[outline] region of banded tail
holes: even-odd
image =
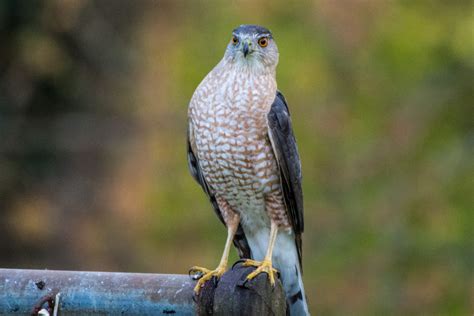
[[[299,265],[296,265],[292,268],[280,270],[281,275],[281,279],[286,295],[287,305],[290,316],[310,315],[309,312],[305,294],[301,271]]]
[[[299,256],[294,239],[293,234],[288,234],[280,233],[277,239],[277,244],[274,249],[273,259],[275,268],[280,272],[280,277],[286,296],[287,305],[290,316],[310,315],[306,299],[302,276],[302,272],[300,264]]]

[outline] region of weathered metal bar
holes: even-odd
[[[176,275],[129,273],[90,272],[40,270],[0,269],[0,315],[29,315],[43,303],[52,303],[51,299],[60,292],[59,307],[59,315],[151,315],[165,314],[186,315],[196,315],[196,305],[193,301],[193,292],[194,282],[186,275]]]
[[[274,287],[269,284],[267,275],[264,273],[249,282],[246,277],[254,268],[236,264],[233,268],[226,272],[217,283],[213,281],[207,282],[198,297],[193,297],[193,290],[195,283],[188,275],[176,275],[129,273],[64,271],[42,270],[0,269],[0,315],[35,315],[41,309],[47,307],[52,313],[55,308],[62,315],[158,315],[162,314],[193,315],[286,315],[285,295],[278,279]]]

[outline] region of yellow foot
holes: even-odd
[[[226,270],[226,266],[219,266],[214,270],[210,270],[202,267],[194,266],[189,270],[189,274],[195,276],[199,278],[197,283],[194,288],[195,295],[199,295],[199,293],[202,287],[206,282],[214,277],[218,279],[224,274]]]
[[[272,267],[272,263],[270,260],[266,260],[262,261],[262,262],[249,259],[247,259],[247,260],[243,262],[243,266],[253,266],[258,268],[247,276],[247,280],[250,280],[254,278],[259,274],[263,272],[265,272],[268,274],[269,280],[272,286],[276,285],[275,284],[275,274],[279,273],[278,272],[275,268]]]

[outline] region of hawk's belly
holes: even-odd
[[[244,225],[251,220],[254,226],[256,222],[268,227],[269,223],[268,216],[265,211],[264,195],[279,188],[279,179],[275,157],[270,143],[267,137],[266,116],[258,113],[246,113],[230,111],[222,111],[222,117],[218,112],[213,115],[208,115],[204,121],[195,128],[196,144],[201,167],[206,180],[215,194],[225,199],[235,211],[239,212]]]
[[[265,210],[265,194],[279,189],[279,175],[276,161],[268,136],[267,116],[276,94],[276,84],[273,75],[256,75],[241,71],[230,71],[218,65],[203,81],[193,96],[190,105],[190,115],[193,135],[200,166],[206,181],[215,195],[221,197],[227,201],[234,211],[240,213],[244,230],[248,227],[262,226],[269,227],[270,221]]]

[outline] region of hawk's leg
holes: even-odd
[[[224,274],[227,268],[229,254],[233,239],[238,227],[240,222],[240,218],[239,214],[230,209],[230,207],[225,201],[218,199],[218,203],[220,207],[224,220],[227,226],[228,233],[226,242],[222,256],[220,262],[218,266],[215,270],[211,270],[198,266],[194,266],[190,269],[189,273],[195,275],[201,275],[197,283],[194,288],[194,292],[198,295],[201,288],[206,282],[214,277],[219,278]]]
[[[271,227],[270,234],[269,243],[265,257],[263,261],[257,261],[248,259],[242,264],[245,266],[253,266],[258,268],[248,275],[246,279],[250,280],[256,277],[259,273],[265,272],[268,274],[269,280],[272,286],[275,284],[275,275],[278,271],[272,267],[272,255],[273,249],[278,231],[278,224],[271,220]]]

